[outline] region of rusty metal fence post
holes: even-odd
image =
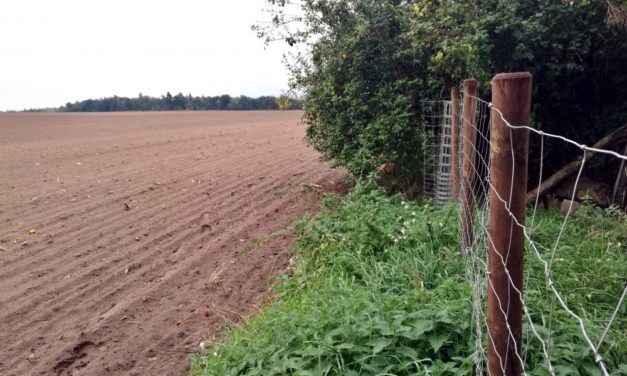
[[[477,81],[473,79],[468,79],[463,82],[464,91],[463,98],[462,136],[462,180],[460,197],[461,199],[461,249],[462,255],[467,254],[472,245],[474,238],[473,231],[475,202],[473,189],[475,178],[475,167],[476,149],[475,145],[477,130],[476,124],[477,124],[476,114],[477,108]]]
[[[527,72],[497,74],[492,81],[492,117],[490,151],[491,168],[490,173],[489,219],[488,228],[490,240],[488,250],[488,275],[489,281],[488,292],[487,323],[489,332],[488,353],[488,362],[489,374],[494,375],[518,376],[521,372],[522,365],[519,359],[520,343],[522,327],[522,306],[520,294],[523,288],[524,240],[523,228],[519,225],[525,224],[525,208],[527,181],[527,166],[529,131],[525,129],[514,129],[506,124],[503,118],[511,125],[529,125],[532,75]]]

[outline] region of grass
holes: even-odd
[[[627,216],[611,208],[607,210],[586,206],[577,212],[576,217],[569,220],[558,245],[554,244],[564,219],[562,215],[553,211],[542,213],[532,231],[539,251],[545,260],[549,262],[556,287],[571,310],[582,318],[592,340],[596,344],[607,324],[627,281]],[[527,284],[528,298],[534,324],[539,331],[550,338],[549,342],[551,357],[560,373],[572,375],[583,374],[598,375],[599,371],[593,360],[593,355],[586,344],[576,321],[563,309],[550,309],[559,303],[550,297],[546,281],[542,276],[543,265],[536,257],[528,256],[528,266],[532,272]],[[600,349],[610,369],[627,375],[627,318],[627,304],[623,304],[609,334]],[[532,356],[531,364],[541,364],[541,353],[537,350]],[[539,347],[539,341],[531,341],[532,346]],[[552,317],[552,325],[547,322]]]
[[[242,325],[231,329],[223,339],[192,358],[189,375],[474,375],[475,351],[472,312],[472,292],[465,262],[458,254],[457,213],[453,206],[438,209],[388,196],[368,185],[359,185],[342,202],[330,197],[325,201],[327,209],[315,218],[305,219],[298,225],[297,262],[292,275],[283,275],[278,287],[276,300]],[[559,290],[565,291],[568,302],[593,330],[594,338],[598,338],[621,292],[627,270],[627,229],[625,215],[586,207],[569,224],[557,249],[552,268]],[[551,332],[551,357],[559,375],[599,374],[573,320],[561,311],[551,309],[552,302],[542,275],[542,264],[528,253],[528,264],[532,272],[528,280],[527,299],[535,329],[544,336]],[[610,369],[626,371],[627,366],[625,336],[627,332],[624,306],[602,349]],[[546,245],[539,250],[544,257],[550,258],[551,242],[559,231],[562,216],[555,213],[540,213],[532,230],[539,244]],[[548,374],[538,342],[529,335],[522,339],[530,345],[526,355],[526,368],[531,375]]]

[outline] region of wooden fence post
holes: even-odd
[[[508,126],[503,119],[512,125],[529,125],[532,76],[527,72],[497,74],[492,80],[492,114],[490,153],[491,167],[490,171],[489,218],[488,228],[490,240],[488,250],[488,296],[487,321],[489,333],[488,348],[488,362],[489,374],[496,375],[517,376],[521,374],[522,365],[519,360],[522,325],[522,306],[520,293],[523,288],[524,240],[523,228],[514,222],[513,216],[521,226],[525,223],[526,192],[527,184],[527,166],[529,131],[525,129],[514,129]]]
[[[477,81],[473,79],[468,79],[463,81],[464,92],[463,95],[463,102],[462,135],[463,139],[462,156],[462,168],[461,203],[461,248],[462,255],[467,254],[469,249],[472,245],[474,238],[473,230],[475,202],[473,190],[476,172],[475,167],[476,150],[475,146],[477,130],[477,121],[476,117],[477,105]]]
[[[458,155],[459,147],[459,116],[458,112],[459,108],[459,92],[457,87],[453,86],[451,89],[451,161],[452,197],[453,201],[457,202],[459,194],[459,153]]]

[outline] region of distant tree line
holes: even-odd
[[[244,96],[231,97],[230,95],[210,96],[197,96],[178,94],[173,96],[169,91],[166,95],[159,97],[153,97],[140,94],[134,98],[116,96],[97,99],[89,99],[66,104],[57,109],[62,112],[102,112],[125,111],[167,111],[190,110],[272,110],[303,109],[300,101],[284,95],[279,97],[271,96],[262,96],[255,98]]]

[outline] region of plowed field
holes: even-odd
[[[298,112],[180,112],[172,113],[48,114],[0,114],[0,375],[112,375],[184,375],[189,354],[198,350],[200,341],[210,339],[228,325],[255,311],[266,298],[271,275],[287,266],[293,236],[289,230],[293,220],[317,208],[317,195],[303,188],[301,183],[313,183],[325,190],[340,189],[341,172],[330,170],[304,142]]]

